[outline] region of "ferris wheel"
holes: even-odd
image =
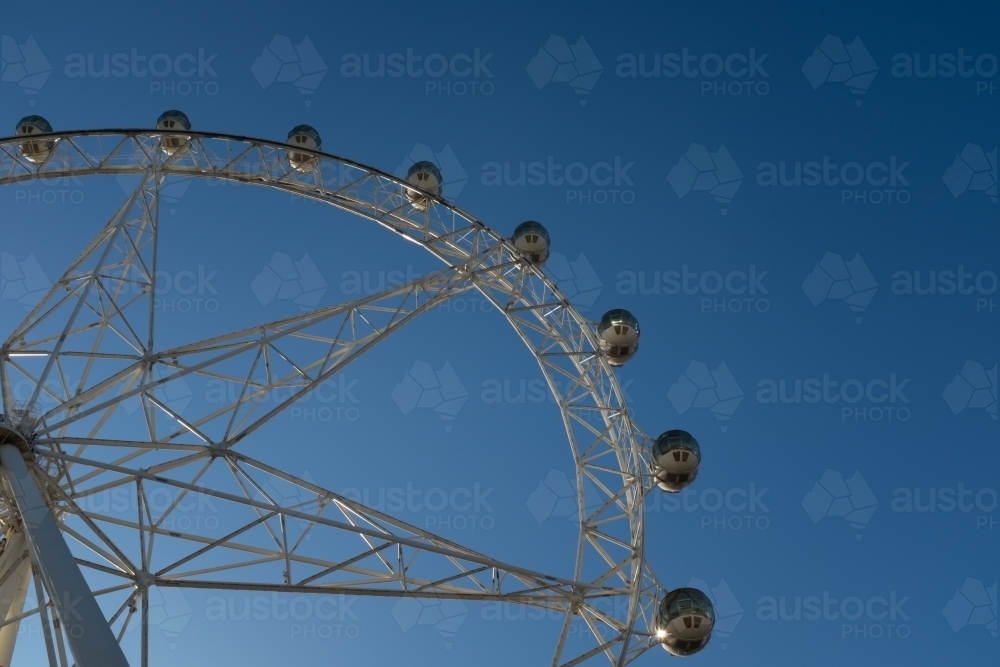
[[[0,187],[32,180],[95,175],[133,175],[139,184],[0,347],[0,528],[0,665],[10,665],[21,620],[38,615],[50,667],[125,667],[130,664],[120,643],[130,629],[140,628],[136,666],[149,664],[150,597],[155,589],[183,588],[501,602],[532,606],[563,615],[550,664],[569,666],[600,659],[622,667],[658,644],[674,655],[691,655],[708,644],[715,618],[710,600],[696,588],[663,588],[645,560],[643,502],[647,493],[678,492],[694,480],[702,456],[697,441],[681,430],[650,439],[633,423],[614,370],[638,352],[639,322],[626,310],[611,310],[595,323],[580,315],[543,270],[552,243],[545,227],[532,220],[519,225],[508,239],[441,198],[442,175],[432,162],[416,162],[403,179],[321,152],[320,134],[310,126],[296,126],[284,142],[194,131],[184,113],[168,110],[153,129],[57,132],[39,115],[20,120],[14,137],[0,140]],[[504,563],[248,456],[238,445],[280,413],[425,312],[469,290],[477,290],[503,314],[536,359],[560,409],[576,470],[579,531],[575,560],[561,577]],[[162,189],[167,178],[223,179],[293,193],[363,217],[434,254],[444,268],[373,295],[178,346],[158,346],[155,310]],[[173,390],[199,378],[221,380],[237,388],[224,401],[178,409],[170,400]],[[179,528],[169,520],[183,499],[208,498],[229,517],[225,526]],[[87,500],[115,489],[128,489],[137,501],[131,516],[112,515]],[[277,479],[297,490],[293,497],[275,493],[265,480]],[[171,491],[167,507],[149,502],[156,489]],[[586,636],[569,636],[573,621],[586,626]],[[38,604],[25,604],[31,586]]]

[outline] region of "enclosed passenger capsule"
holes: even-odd
[[[186,114],[178,110],[168,110],[161,114],[157,120],[156,126],[158,130],[174,130],[189,131],[191,128],[191,124]],[[173,155],[190,140],[190,136],[186,135],[172,134],[164,134],[161,140],[161,148],[168,155]]]
[[[435,196],[440,196],[442,192],[443,179],[437,166],[428,161],[419,161],[410,167],[407,173],[406,181],[411,185]],[[419,210],[426,210],[430,207],[431,199],[419,191],[407,188],[406,194],[412,205]]]
[[[19,146],[24,157],[31,162],[39,164],[45,161],[51,153],[55,145],[55,141],[51,139],[21,141]],[[51,133],[53,129],[49,122],[43,117],[36,115],[30,115],[21,119],[17,124],[15,130],[16,136],[26,136]]]
[[[514,245],[528,256],[531,262],[539,266],[543,266],[549,256],[550,242],[550,237],[545,227],[536,221],[524,221],[514,230],[512,241]]]
[[[660,435],[653,445],[651,455],[652,470],[659,486],[663,491],[674,493],[679,492],[696,478],[700,461],[700,445],[688,432],[681,430],[669,430]]]
[[[615,309],[605,313],[598,325],[597,331],[602,347],[613,366],[621,366],[637,352],[640,334],[638,321],[629,311],[622,309]]]
[[[321,146],[321,139],[319,134],[312,126],[303,124],[295,127],[288,133],[287,142],[290,146],[311,151],[319,151]],[[300,171],[311,171],[318,161],[315,155],[303,151],[289,150],[288,155],[291,166]]]
[[[656,620],[656,633],[664,649],[676,656],[689,656],[701,650],[709,642],[714,625],[715,615],[711,600],[702,592],[693,588],[680,588],[666,594],[660,604]]]

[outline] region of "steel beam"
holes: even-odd
[[[0,621],[10,621],[21,616],[31,577],[31,571],[24,534],[20,531],[9,535],[0,558]],[[15,620],[0,628],[0,667],[10,667],[20,624],[20,620]]]
[[[77,667],[130,667],[97,602],[78,566],[18,447],[11,444],[5,444],[0,447],[0,464],[13,493],[26,535],[41,571],[43,580],[64,630]]]

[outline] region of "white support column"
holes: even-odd
[[[31,576],[30,561],[23,532],[18,532],[10,536],[0,557],[0,620],[7,621],[22,615]],[[10,667],[18,633],[20,621],[15,621],[0,628],[0,667]]]
[[[61,621],[77,667],[130,667],[74,558],[18,448],[13,445],[5,444],[0,447],[0,464],[13,492],[27,537],[32,547],[51,599]]]

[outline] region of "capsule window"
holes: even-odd
[[[681,456],[681,460],[685,462],[688,461],[689,457],[689,452],[684,451]]]
[[[675,461],[680,461],[681,459],[681,453],[677,451],[673,451],[673,457]]]
[[[686,616],[684,617],[683,618],[683,622],[686,628],[692,628],[692,617],[690,616]]]

